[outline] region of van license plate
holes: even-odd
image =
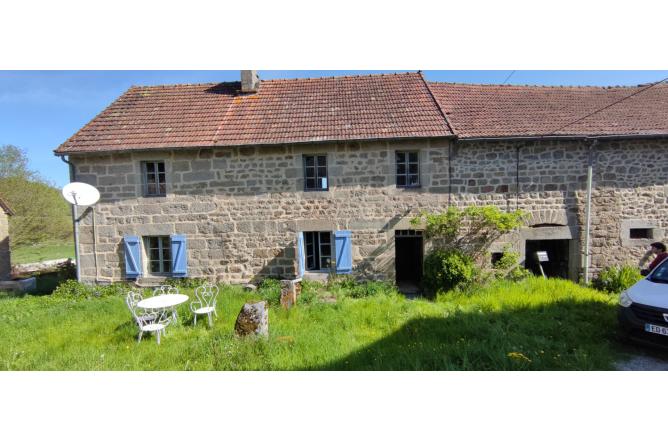
[[[645,331],[647,332],[668,336],[668,328],[646,323],[645,326]]]

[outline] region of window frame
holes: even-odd
[[[167,195],[166,174],[166,161],[158,160],[156,161],[141,161],[142,187],[142,192],[144,197],[164,197]],[[157,192],[153,194],[149,192],[149,186],[148,177],[149,173],[148,166],[153,165],[155,170],[151,173],[156,175],[156,182],[150,185],[155,185]],[[163,171],[159,171],[159,165],[162,165]],[[160,191],[161,186],[164,186],[164,192]],[[160,179],[161,175],[163,179],[162,183]]]
[[[171,237],[169,235],[165,236],[161,235],[152,235],[150,236],[143,236],[142,238],[144,245],[144,252],[146,256],[146,273],[151,276],[171,276],[173,272],[171,241]],[[152,250],[157,250],[159,256],[157,261],[159,269],[156,273],[152,269],[152,263],[156,261],[152,257]],[[152,239],[157,239],[158,246],[154,248],[151,242]],[[167,271],[163,270],[167,267]]]
[[[305,271],[312,272],[330,272],[333,259],[333,235],[331,231],[303,231],[304,239],[304,265]],[[309,258],[313,259],[314,264],[309,266]],[[329,247],[329,253],[324,252],[327,246]]]
[[[419,150],[395,150],[395,183],[397,188],[421,188],[420,158],[420,154]],[[417,173],[410,173],[410,165],[417,165]],[[417,180],[414,184],[410,184],[410,176],[416,176]],[[402,165],[406,168],[403,173],[399,173],[399,166]],[[410,155],[415,153],[416,157],[415,161],[410,161]],[[399,157],[400,153],[404,155],[404,160],[400,162]],[[399,183],[400,176],[404,178],[404,184]]]
[[[304,191],[312,192],[317,191],[329,191],[328,164],[328,158],[327,154],[303,154],[302,157],[304,185],[303,186]],[[313,168],[314,177],[308,177],[307,169]],[[312,188],[307,187],[309,180],[313,180],[316,186]],[[308,167],[307,162],[308,158],[313,158],[313,165]],[[324,166],[320,165],[318,159],[320,158],[324,158],[325,162]],[[326,187],[322,189],[321,179],[326,179]],[[319,173],[319,169],[324,168],[324,176]],[[316,185],[320,183],[320,188]]]

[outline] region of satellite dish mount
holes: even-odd
[[[76,218],[77,206],[92,206],[100,200],[100,192],[94,187],[88,184],[81,182],[71,182],[63,187],[62,194],[66,201],[72,205],[72,213],[74,228],[74,239],[77,277],[77,281],[81,281],[80,263],[79,254],[79,222],[81,218]],[[92,209],[93,215],[93,251],[95,263],[96,275],[96,282],[98,269],[96,244],[95,221],[95,211]]]

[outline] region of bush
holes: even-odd
[[[630,287],[642,278],[642,275],[640,274],[638,269],[632,266],[625,266],[619,267],[613,266],[601,271],[597,277],[592,281],[592,285],[595,289],[611,293],[618,294]]]
[[[338,288],[347,290],[351,290],[355,288],[359,284],[352,275],[346,274],[330,274],[327,281],[328,288]]]
[[[523,267],[519,263],[519,253],[511,251],[509,247],[504,249],[504,250],[501,258],[497,261],[493,265],[495,279],[507,279],[513,281],[520,281],[532,275],[531,271]]]
[[[298,303],[303,304],[311,304],[315,302],[318,296],[319,291],[324,287],[323,283],[317,281],[307,280],[301,280],[301,292],[298,299]]]
[[[78,281],[70,279],[58,285],[52,294],[55,297],[80,298],[85,298],[89,296],[91,292],[90,286],[80,283]]]
[[[280,305],[281,291],[281,284],[279,280],[274,278],[265,278],[258,287],[257,292],[263,300],[267,301],[271,305]]]
[[[361,283],[357,283],[353,288],[349,290],[348,295],[352,298],[364,298],[381,295],[393,295],[397,293],[396,287],[391,283],[384,281],[368,281]]]
[[[58,266],[58,276],[64,279],[76,279],[76,266],[72,259],[68,259],[67,261]]]
[[[425,288],[432,293],[451,290],[458,287],[462,287],[473,282],[478,272],[475,265],[474,260],[471,256],[465,254],[461,251],[454,249],[445,250],[443,249],[433,250],[425,259],[424,264],[424,273],[423,280]]]
[[[506,212],[493,205],[471,206],[462,209],[451,207],[444,212],[436,213],[421,212],[417,217],[411,219],[411,224],[416,227],[422,225],[425,229],[425,234],[428,239],[433,240],[436,248],[447,250],[456,250],[474,258],[482,256],[492,243],[505,234],[519,227],[523,223],[526,213],[520,210]]]
[[[81,283],[71,279],[59,284],[57,288],[53,291],[52,296],[57,297],[79,299],[98,297],[119,296],[124,296],[131,287],[125,283],[115,283],[107,285],[92,285]]]
[[[179,288],[188,289],[194,289],[198,287],[207,282],[207,279],[201,278],[194,278],[186,277],[184,278],[171,278],[167,279],[165,283],[172,286]]]
[[[327,286],[330,289],[339,290],[341,295],[353,298],[364,298],[379,295],[391,295],[396,293],[396,287],[391,283],[384,281],[358,281],[351,275],[330,275]]]

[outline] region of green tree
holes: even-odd
[[[24,150],[14,145],[9,144],[0,147],[0,179],[12,177],[20,177],[28,180],[38,178],[37,174],[28,168],[28,159]]]
[[[62,197],[59,190],[50,186],[44,182],[27,180],[21,177],[0,178],[0,193],[16,213],[10,219],[10,232],[11,242],[13,247],[49,241],[60,241],[70,239],[72,235],[72,226],[69,206]]]
[[[456,250],[477,259],[485,254],[491,244],[503,235],[519,227],[525,218],[525,213],[520,210],[505,212],[493,205],[484,206],[470,206],[463,209],[452,207],[441,213],[431,213],[423,212],[418,216],[412,219],[411,223],[415,226],[424,224],[426,237],[432,240],[435,248],[447,250]]]
[[[487,256],[490,245],[505,234],[519,227],[523,222],[525,215],[522,211],[503,212],[497,206],[472,206],[462,209],[451,207],[444,212],[438,213],[423,212],[410,221],[415,226],[424,226],[426,238],[432,241],[432,251],[425,257],[423,282],[428,291],[435,292],[446,291],[482,281],[491,273],[483,271],[486,265],[483,257]],[[498,269],[515,269],[509,260],[504,262],[509,268],[502,267]],[[522,273],[512,272],[519,277]],[[507,260],[513,259],[509,255]]]
[[[69,206],[62,197],[59,190],[42,179],[39,174],[29,169],[29,163],[24,149],[11,145],[0,146],[0,194],[10,205],[16,214],[10,218],[10,234],[12,247],[38,243],[46,241],[58,241],[70,239],[72,235],[72,226]]]

